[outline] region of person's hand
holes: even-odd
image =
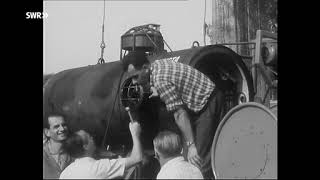
[[[189,162],[194,165],[200,169],[201,167],[201,163],[202,161],[198,154],[196,147],[193,143],[190,147],[189,145],[188,151],[188,155],[187,157]]]
[[[136,121],[132,122],[129,123],[129,128],[132,136],[140,136],[141,132],[141,128],[140,124]]]
[[[117,157],[117,154],[116,154],[111,151],[101,149],[97,149],[97,153],[96,153],[98,157],[97,157],[98,159],[105,158],[112,159]]]
[[[156,89],[154,89],[156,88],[152,86],[150,87],[152,94],[148,97],[150,98],[159,96],[159,94],[158,94]]]

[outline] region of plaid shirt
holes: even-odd
[[[158,60],[151,64],[150,85],[156,88],[160,96],[161,100],[165,102],[168,111],[174,111],[180,106],[184,104],[191,110],[195,112],[199,111],[204,107],[207,102],[210,95],[215,87],[215,84],[207,77],[204,74],[188,65],[177,62],[170,60]]]

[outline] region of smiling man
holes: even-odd
[[[62,171],[72,162],[72,158],[63,150],[63,144],[68,136],[68,128],[65,121],[64,117],[61,115],[50,115],[47,120],[44,124],[44,131],[45,135],[48,139],[43,145],[43,178],[45,179],[49,178],[50,179],[58,179]]]

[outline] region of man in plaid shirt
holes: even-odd
[[[133,84],[137,83],[143,86],[143,88],[151,91],[150,99],[151,98],[159,95],[161,100],[166,104],[167,111],[172,112],[176,123],[181,131],[188,149],[187,154],[188,161],[199,168],[202,172],[204,178],[213,178],[213,173],[211,167],[211,147],[216,129],[220,121],[220,114],[223,102],[223,97],[222,92],[218,91],[214,83],[206,76],[204,74],[188,65],[170,60],[158,60],[150,64],[144,52],[135,51],[137,52],[131,52],[123,58],[124,68],[132,78]],[[193,127],[195,133],[193,133]]]

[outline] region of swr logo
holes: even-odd
[[[48,14],[44,12],[26,12],[26,19],[44,19],[48,17]]]

